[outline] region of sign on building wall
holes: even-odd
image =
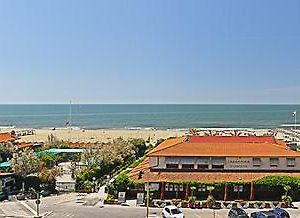
[[[243,169],[252,168],[252,158],[236,157],[227,157],[226,160],[225,165],[225,169]]]

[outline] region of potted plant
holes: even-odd
[[[191,196],[188,198],[188,204],[189,208],[195,208],[194,204],[195,202],[195,197]]]
[[[181,202],[181,207],[183,208],[187,208],[188,206],[188,202],[184,200],[184,201]]]
[[[217,201],[216,203],[215,201],[215,209],[221,209],[221,202]]]
[[[207,198],[207,205],[210,209],[211,208],[214,206],[215,202],[215,200],[212,194],[212,191],[216,188],[213,186],[207,186],[207,190],[209,191],[209,194]]]
[[[254,208],[254,203],[253,202],[249,202],[249,208]]]
[[[237,208],[237,202],[233,202],[232,204],[232,208]]]
[[[292,197],[288,195],[288,191],[292,188],[288,185],[285,185],[284,187],[285,193],[286,194],[282,196],[282,207],[291,207],[292,205]]]

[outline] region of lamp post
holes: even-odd
[[[149,181],[147,181],[146,185],[147,183],[147,189],[146,200],[146,204],[147,208],[146,215],[147,218],[149,217],[149,191],[150,193],[149,186]]]
[[[149,191],[150,193],[149,185],[149,181],[147,181],[146,184],[146,209],[147,207],[146,212],[146,217],[148,218],[149,216]],[[138,174],[138,179],[142,179],[144,175],[144,172],[142,171],[141,170]]]
[[[94,188],[93,192],[96,192],[96,189],[95,191],[96,187],[96,182],[95,184],[96,178],[94,177],[92,178],[93,182],[93,190]]]
[[[41,193],[37,192],[37,198],[35,202],[36,204],[36,216],[33,218],[40,218],[43,216],[40,216],[40,210],[39,206],[41,202],[40,201],[40,194]]]

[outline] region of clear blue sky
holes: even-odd
[[[0,0],[0,62],[1,88],[0,103],[68,103],[70,99],[75,103],[300,103],[300,0],[266,0],[236,1],[212,0],[178,1],[174,0],[132,1],[127,0],[117,1],[36,0]]]

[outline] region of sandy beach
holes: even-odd
[[[171,129],[167,130],[145,129],[102,129],[92,130],[84,129],[86,130],[74,128],[76,129],[39,129],[29,130],[34,133],[32,134],[20,136],[18,141],[23,142],[47,142],[48,138],[51,134],[60,140],[75,142],[95,143],[96,142],[107,142],[119,137],[123,137],[124,139],[135,138],[141,138],[146,139],[150,138],[151,143],[155,143],[159,139],[163,138],[164,139],[171,137],[175,137],[182,136],[188,134],[188,130],[183,130]],[[237,130],[229,129],[211,129],[199,129],[198,134],[203,136],[206,135],[210,135],[231,136],[238,133],[241,136],[251,135],[255,135],[260,136],[260,135],[271,134],[265,129],[241,129]],[[25,130],[14,130],[19,133]]]
[[[151,142],[155,143],[158,139],[172,137],[181,136],[188,132],[187,131],[179,130],[126,130],[106,129],[92,130],[88,130],[72,129],[74,130],[66,129],[58,129],[54,130],[46,129],[35,129],[33,135],[28,135],[20,137],[19,141],[26,142],[46,142],[49,135],[52,134],[60,140],[68,141],[73,142],[106,142],[111,140],[115,138],[122,137],[125,139],[134,138],[142,138],[146,140],[150,137]]]

